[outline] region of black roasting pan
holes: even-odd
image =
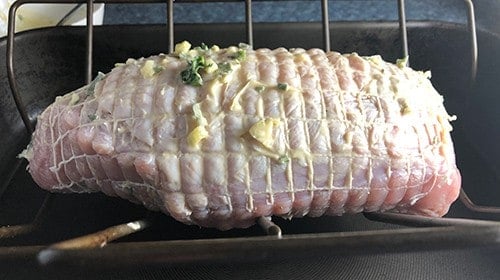
[[[180,224],[166,215],[150,212],[137,205],[99,194],[56,194],[51,197],[36,229],[15,237],[0,239],[0,279],[31,279],[36,272],[36,279],[89,279],[177,278],[188,279],[206,279],[210,275],[220,279],[500,279],[500,231],[498,225],[483,226],[409,227],[372,221],[361,214],[341,217],[304,218],[291,220],[274,219],[283,231],[283,239],[266,236],[258,226],[242,230],[219,231]],[[463,188],[476,204],[500,206],[500,36],[492,31],[478,29],[479,60],[476,80],[471,80],[470,34],[464,24],[428,22],[408,22],[408,38],[411,67],[421,70],[431,70],[433,83],[443,96],[449,113],[457,116],[453,133],[458,164],[463,176]],[[14,62],[17,84],[30,119],[34,123],[38,114],[59,95],[66,93],[83,85],[85,76],[85,27],[56,27],[24,32],[15,36]],[[3,54],[0,58],[0,226],[31,223],[48,194],[35,185],[25,170],[26,163],[15,158],[30,140],[13,100],[7,77],[6,58]],[[161,25],[95,26],[93,72],[107,72],[118,62],[168,51],[167,29]],[[330,25],[332,49],[342,52],[357,52],[363,55],[379,54],[390,62],[400,57],[401,42],[397,23],[379,22],[341,22]],[[321,26],[317,23],[256,23],[254,27],[254,47],[281,47],[322,48]],[[94,232],[110,226],[145,218],[153,223],[144,231],[118,240],[102,248],[64,251],[40,251],[53,243]],[[175,41],[188,40],[195,44],[205,43],[225,46],[245,41],[244,24],[206,24],[184,25],[175,25]],[[500,221],[500,215],[475,213],[458,201],[452,207],[447,217]],[[0,53],[6,54],[6,39],[1,39]]]

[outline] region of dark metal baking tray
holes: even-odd
[[[224,266],[228,259],[236,266],[253,263],[287,263],[290,267],[319,260],[337,261],[355,256],[372,259],[371,264],[399,254],[404,259],[427,251],[431,256],[438,252],[456,262],[465,262],[486,253],[490,257],[499,256],[500,232],[498,226],[417,228],[390,225],[369,220],[360,215],[311,219],[275,220],[285,232],[282,239],[265,236],[259,227],[221,232],[215,230],[183,225],[162,214],[150,212],[137,205],[98,194],[73,195],[54,195],[39,229],[26,235],[0,240],[0,266],[30,264],[39,271],[38,253],[49,244],[102,229],[106,227],[146,217],[154,222],[151,228],[98,249],[59,251],[47,251],[51,258],[48,267],[104,270],[113,268],[130,269],[136,266],[171,267],[199,264]],[[436,88],[444,95],[449,113],[458,116],[453,132],[459,168],[462,172],[464,190],[480,205],[496,205],[500,200],[500,145],[496,144],[500,136],[498,68],[500,64],[500,35],[484,30],[478,30],[479,54],[479,69],[476,82],[471,85],[468,33],[464,25],[439,22],[410,22],[408,28],[411,66],[416,69],[432,71],[432,80]],[[85,29],[76,27],[59,27],[30,31],[16,35],[15,70],[20,91],[32,121],[55,97],[84,85],[85,67]],[[47,194],[35,185],[24,170],[24,163],[16,170],[16,156],[30,140],[17,111],[7,82],[4,57],[0,57],[0,198],[0,225],[30,223]],[[108,71],[118,62],[168,51],[165,26],[157,25],[95,27],[94,39],[94,73]],[[385,60],[395,61],[400,55],[399,29],[397,23],[367,22],[340,22],[331,26],[332,49],[342,52],[357,52],[363,55],[381,54]],[[261,24],[254,25],[254,47],[321,47],[321,25],[316,23]],[[200,25],[175,25],[176,41],[188,40],[195,44],[205,43],[225,46],[245,41],[243,24],[204,24]],[[499,221],[498,215],[472,213],[458,202],[452,206],[449,216]],[[478,266],[482,273],[498,273],[494,268]],[[0,52],[5,53],[6,43],[4,39],[0,43]]]

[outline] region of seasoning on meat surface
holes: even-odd
[[[403,65],[384,62],[379,56],[363,57],[356,54],[326,53],[319,49],[252,49],[245,45],[223,49],[204,45],[192,49],[190,43],[184,42],[176,46],[174,54],[153,56],[118,64],[109,74],[101,74],[90,84],[59,98],[39,116],[32,142],[23,155],[29,160],[29,172],[40,187],[55,192],[101,192],[142,204],[150,209],[163,211],[181,222],[222,229],[252,226],[257,217],[274,215],[288,217],[335,215],[365,211],[392,211],[430,216],[443,216],[458,195],[461,183],[450,135],[452,116],[448,115],[443,105],[443,99],[432,86],[427,73],[415,71]]]

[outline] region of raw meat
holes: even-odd
[[[163,211],[183,223],[225,229],[251,226],[257,217],[275,215],[287,217],[334,215],[364,211],[393,211],[430,216],[443,216],[458,195],[461,183],[460,174],[456,166],[453,145],[450,135],[452,117],[448,115],[443,105],[443,99],[432,86],[427,73],[412,70],[404,65],[384,62],[379,56],[364,57],[354,54],[326,53],[318,49],[252,49],[244,45],[222,49],[204,46],[193,49],[185,42],[178,45],[174,54],[153,56],[119,64],[108,74],[101,74],[90,84],[57,99],[39,116],[32,142],[23,155],[29,160],[29,172],[40,187],[55,192],[102,192],[111,196],[118,196],[143,205],[150,209]]]

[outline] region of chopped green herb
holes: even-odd
[[[95,114],[89,114],[88,117],[90,121],[93,121],[97,119],[97,115]]]
[[[68,104],[70,106],[76,105],[80,99],[80,98],[77,92],[73,93],[72,92],[70,100]]]
[[[290,159],[287,155],[282,155],[278,158],[278,162],[281,164],[285,164],[289,163]]]
[[[155,74],[157,74],[164,70],[164,67],[160,65],[155,65],[153,68],[154,75]]]
[[[200,51],[208,51],[209,49],[209,48],[205,43],[201,43],[200,46],[195,47],[194,49]]]
[[[259,93],[261,93],[265,90],[265,86],[260,85],[258,87],[257,85],[254,89]]]
[[[278,83],[277,88],[282,91],[286,91],[288,88],[288,84],[286,83]]]
[[[236,53],[230,56],[231,59],[235,59],[239,61],[242,61],[246,59],[246,50],[244,49],[239,49]]]
[[[205,43],[201,43],[200,48],[203,50],[207,51],[209,49],[207,45]]]
[[[199,70],[203,69],[208,66],[205,61],[205,58],[202,56],[196,56],[195,58],[189,61],[188,62],[188,68],[182,71],[181,74],[182,81],[186,84],[192,85],[195,86],[200,86],[204,83],[203,82],[201,75],[199,74]]]
[[[223,75],[227,75],[232,69],[230,63],[225,62],[218,65],[218,70],[219,74]]]

